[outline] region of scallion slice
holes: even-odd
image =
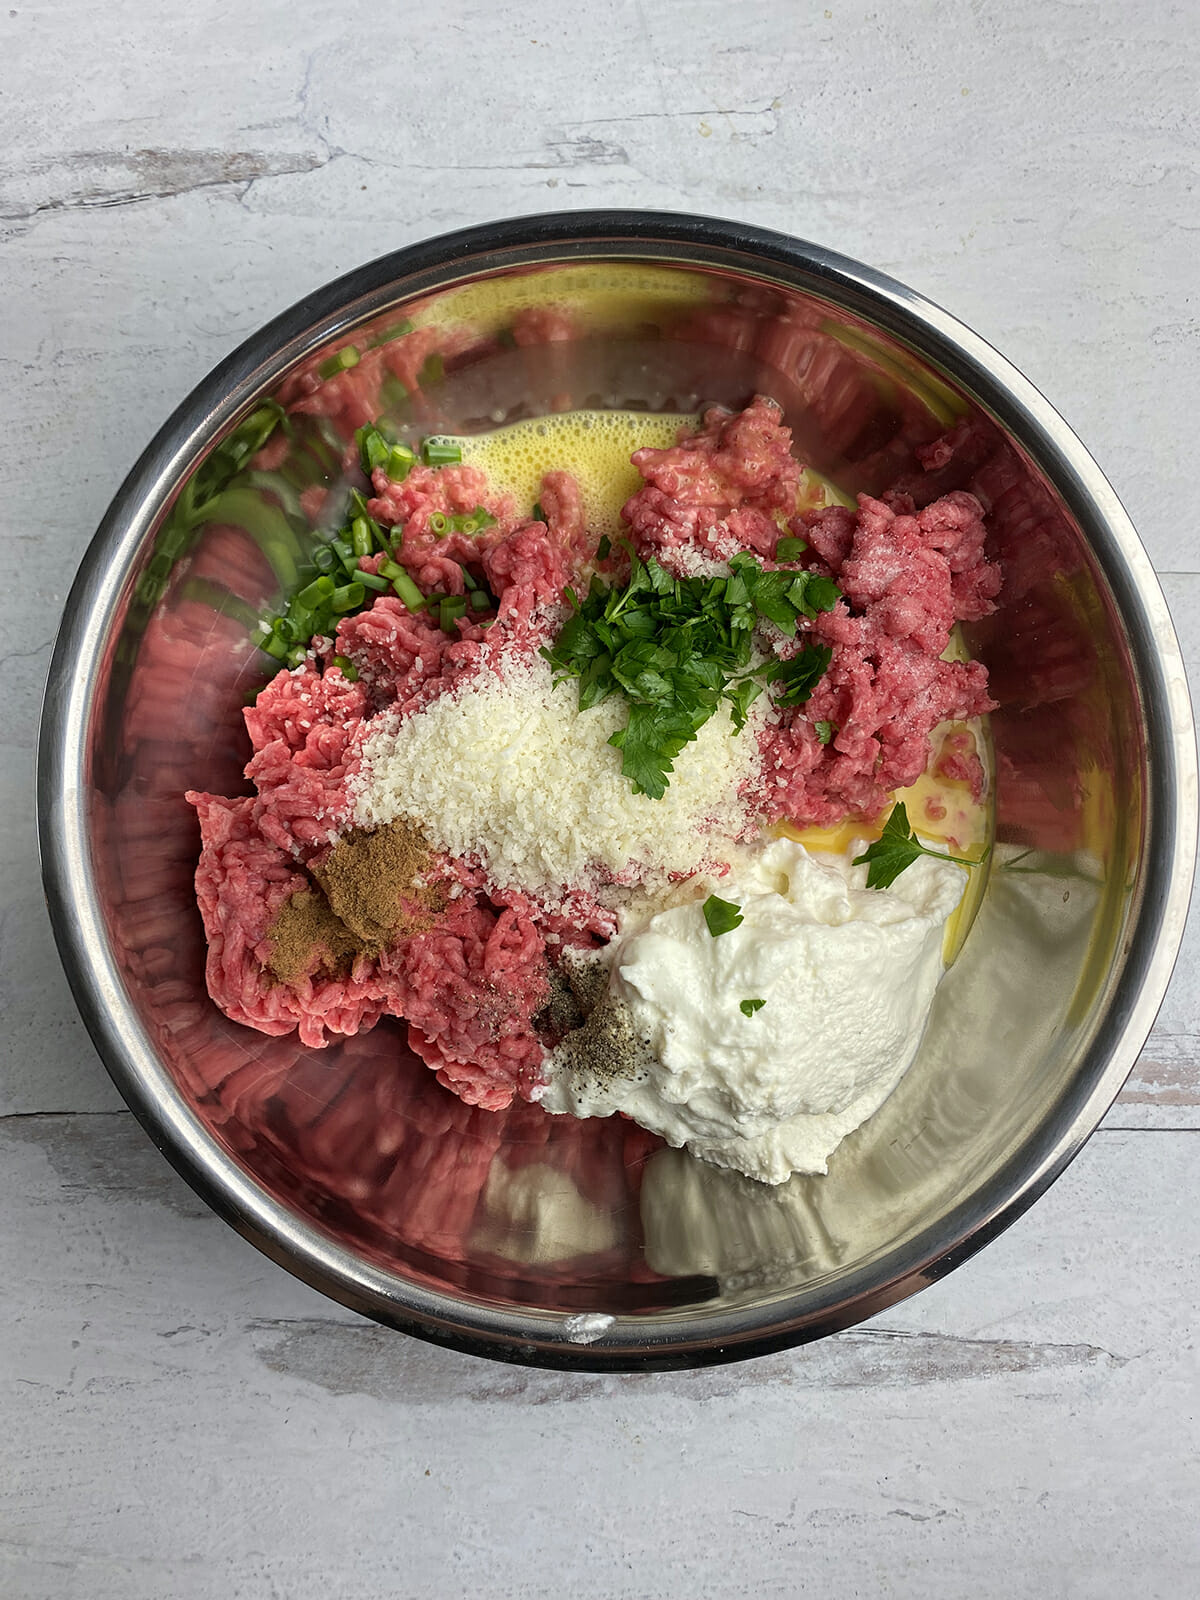
[[[354,519],[351,530],[352,545],[355,556],[360,558],[372,554],[374,547],[374,541],[368,519],[360,516]]]
[[[296,595],[295,600],[302,606],[310,609],[314,608],[332,594],[335,586],[332,577],[325,575],[321,575]]]
[[[422,445],[423,460],[427,466],[434,467],[460,463],[462,459],[461,446],[447,439],[427,438]]]
[[[373,336],[369,342],[369,348],[376,348],[403,336],[413,331],[413,324],[409,318],[403,318],[399,321],[387,327],[377,334]]]
[[[318,375],[323,379],[328,379],[354,367],[359,363],[360,353],[355,345],[348,345],[318,365]]]
[[[386,466],[390,448],[389,442],[377,427],[368,423],[356,430],[355,437],[359,450],[361,464],[364,472],[369,476],[378,467]]]
[[[393,590],[409,611],[415,612],[425,608],[426,598],[413,579],[402,568],[395,574],[389,574]]]
[[[335,589],[330,597],[330,608],[336,614],[341,614],[352,610],[363,604],[365,597],[365,589],[361,582],[355,581]]]

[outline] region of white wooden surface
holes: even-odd
[[[712,1372],[615,1380],[514,1371],[434,1350],[370,1326],[305,1290],[204,1212],[123,1112],[72,1010],[40,904],[31,815],[36,714],[57,612],[78,555],[119,480],[159,421],[217,359],[270,314],[362,258],[461,223],[555,207],[627,204],[723,213],[810,236],[894,273],[959,313],[1019,364],[1072,421],[1121,492],[1160,570],[1191,661],[1200,663],[1200,568],[1195,503],[1197,13],[1191,0],[903,0],[886,5],[700,0],[405,4],[374,0],[18,1],[0,15],[0,527],[8,579],[0,589],[0,1007],[0,1282],[0,1593],[12,1600],[506,1596],[1186,1596],[1199,1591],[1200,940],[1194,927],[1157,1027],[1121,1100],[1074,1166],[1025,1220],[947,1281],[868,1326],[807,1350]]]

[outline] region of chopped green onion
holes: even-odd
[[[469,602],[471,609],[482,612],[489,609],[492,603],[488,595],[477,587],[470,593]]]
[[[357,572],[356,581],[376,592],[384,592],[388,587],[388,582],[386,578],[360,568]]]
[[[439,624],[443,631],[449,633],[455,633],[457,629],[456,625],[457,619],[463,616],[467,609],[467,599],[463,596],[449,596],[442,599],[439,609]]]
[[[463,564],[462,568],[464,585],[468,591],[475,591],[479,589],[479,585],[472,575],[467,567]]]
[[[425,388],[440,382],[444,376],[444,360],[440,353],[434,352],[426,360],[421,369],[418,379],[419,386]]]
[[[173,559],[181,555],[191,541],[189,531],[177,525],[167,525],[160,534],[156,544],[158,553]]]
[[[379,564],[378,570],[382,576],[393,581],[406,575],[405,569],[393,560],[385,557]]]
[[[744,999],[740,1002],[739,1007],[740,1011],[748,1018],[752,1016],[766,1004],[765,999],[756,997]]]
[[[331,546],[341,564],[345,566],[355,566],[357,559],[354,548],[351,542],[343,538],[339,535],[331,541]]]
[[[387,461],[384,463],[388,478],[395,482],[402,482],[416,463],[415,453],[403,444],[395,444],[389,451]]]
[[[358,680],[359,674],[352,662],[345,655],[335,654],[331,664],[336,667],[349,682],[354,682]]]
[[[275,622],[274,631],[280,640],[289,646],[299,641],[300,633],[293,621],[286,616],[281,616]]]
[[[596,554],[596,559],[601,562],[607,560],[611,552],[611,541],[608,535],[603,535],[598,544]]]
[[[451,517],[450,524],[453,530],[472,537],[485,528],[495,525],[497,519],[481,506],[476,506],[472,512]]]
[[[381,383],[379,399],[384,413],[390,415],[398,414],[409,398],[409,391],[405,384],[393,374],[389,373]]]
[[[403,336],[413,331],[413,324],[409,318],[403,318],[399,321],[387,327],[370,339],[368,347],[374,349]]]
[[[322,575],[297,594],[294,600],[301,605],[310,609],[314,608],[330,595],[335,587],[333,579],[327,575]]]
[[[356,517],[352,525],[351,533],[354,555],[359,558],[373,554],[374,542],[368,521],[365,517]]]
[[[289,667],[294,668],[300,666],[305,660],[307,656],[307,648],[303,645],[295,645],[288,651],[286,659]]]
[[[460,463],[462,459],[461,447],[452,441],[434,438],[427,438],[422,445],[423,460],[427,466],[434,467]]]
[[[323,545],[314,551],[312,559],[314,565],[317,569],[319,574],[328,574],[335,564],[336,559],[334,551],[327,545]]]
[[[360,359],[360,353],[354,345],[348,345],[321,363],[318,368],[318,375],[323,379],[328,379],[356,366]]]
[[[431,532],[438,538],[444,537],[452,529],[452,519],[444,513],[434,512],[428,517],[428,525]]]
[[[546,518],[544,510],[540,501],[536,501],[533,506],[531,516],[533,521],[538,522],[546,522]]]
[[[341,614],[354,609],[363,604],[365,596],[365,590],[361,582],[356,581],[335,589],[330,597],[330,607],[335,614]]]
[[[402,569],[398,568],[395,573],[389,573],[393,590],[409,611],[415,612],[425,607],[426,598],[413,579]]]
[[[359,450],[361,464],[364,472],[369,476],[378,467],[386,466],[390,450],[390,443],[375,425],[365,424],[356,430],[355,437]]]
[[[278,660],[283,660],[287,655],[289,646],[273,630],[268,636],[259,642],[259,648]]]
[[[775,551],[775,559],[780,562],[789,562],[797,560],[809,546],[802,538],[785,536],[778,539]]]

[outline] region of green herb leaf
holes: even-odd
[[[828,745],[832,740],[836,732],[835,724],[826,720],[818,720],[813,725],[817,738],[822,745]]]
[[[863,854],[854,859],[853,865],[868,864],[867,887],[879,889],[887,889],[902,872],[923,854],[939,860],[948,860],[969,869],[983,863],[989,852],[985,851],[978,862],[928,848],[920,843],[911,829],[905,803],[897,802],[887,820],[880,839],[872,843]]]
[[[780,563],[796,561],[809,546],[803,538],[784,536],[777,541],[775,552],[775,559]]]
[[[764,1006],[766,1002],[761,998],[748,998],[741,1001],[739,1008],[746,1017],[750,1017]]]
[[[806,647],[795,657],[783,663],[774,680],[783,686],[782,691],[776,698],[781,706],[795,706],[806,702],[827,670],[832,658],[832,651],[828,646],[812,645]]]
[[[674,577],[652,558],[643,564],[630,549],[629,576],[624,586],[612,585],[594,573],[584,600],[567,590],[572,612],[554,644],[541,652],[555,669],[555,683],[578,679],[581,712],[617,691],[630,703],[629,725],[610,740],[623,754],[623,771],[638,792],[661,797],[676,757],[725,699],[736,730],[745,727],[749,708],[768,683],[779,680],[779,703],[786,707],[805,702],[832,658],[828,647],[808,646],[788,663],[772,658],[753,666],[753,630],[762,617],[792,636],[808,603],[809,573],[765,571],[749,552],[734,556],[730,578]]]
[[[744,921],[740,906],[711,894],[703,904],[703,913],[710,935],[715,938],[736,929]]]

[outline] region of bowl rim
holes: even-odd
[[[781,1350],[850,1327],[945,1275],[1020,1217],[1074,1158],[1115,1099],[1150,1031],[1182,942],[1196,853],[1197,767],[1193,718],[1180,647],[1153,566],[1115,492],[1074,433],[1032,384],[970,328],[906,285],[820,245],[740,222],[686,213],[596,210],[529,215],[460,229],[384,254],[319,288],[264,325],[214,368],[164,422],[117,492],[83,558],[66,602],[48,674],[38,746],[37,811],[44,887],[54,935],[77,1005],[110,1077],[153,1141],[206,1203],[266,1255],[343,1305],[410,1334],[469,1353],[544,1367],[616,1372],[702,1366]],[[865,1265],[754,1306],[689,1312],[671,1328],[668,1314],[594,1321],[531,1308],[500,1308],[426,1288],[367,1263],[270,1195],[206,1128],[158,1060],[111,957],[90,864],[85,781],[86,734],[105,636],[128,572],[159,509],[208,439],[256,401],[294,360],[397,296],[412,296],[483,268],[547,264],[552,261],[637,259],[731,267],[822,294],[900,338],[970,391],[1049,478],[1083,530],[1120,612],[1142,697],[1149,743],[1143,892],[1132,923],[1124,967],[1072,1081],[1051,1112],[986,1182],[914,1236]]]

